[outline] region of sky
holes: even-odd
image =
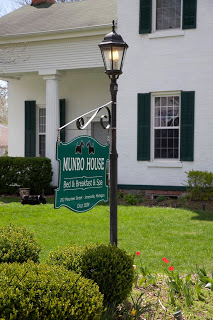
[[[7,11],[4,13],[10,13],[8,12],[12,11],[13,5],[13,0],[0,0],[0,10]]]

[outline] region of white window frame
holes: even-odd
[[[181,91],[166,91],[164,92],[153,92],[151,95],[151,141],[150,145],[151,149],[151,153],[150,164],[147,166],[153,167],[157,166],[162,167],[170,167],[168,166],[175,167],[182,167],[182,165],[180,162],[180,130],[181,122],[180,124],[181,114]],[[174,158],[159,158],[155,159],[154,154],[154,133],[155,107],[155,97],[163,97],[166,96],[179,96],[179,128],[179,137],[178,154],[178,158],[172,159]],[[175,127],[172,128],[175,129]]]
[[[153,0],[152,3],[152,33],[156,35],[155,36],[163,37],[176,36],[184,35],[184,31],[182,29],[182,23],[183,5],[183,0],[181,0],[181,10],[180,23],[180,27],[178,28],[158,30],[156,28],[156,10],[157,4],[156,6],[157,0]],[[151,36],[150,36],[150,38],[155,38]]]
[[[46,131],[45,129],[45,133],[41,133],[39,130],[39,110],[41,109],[45,109],[46,111],[46,106],[44,105],[37,105],[36,120],[36,135],[37,137],[36,141],[37,139],[36,148],[36,153],[38,157],[40,156],[39,151],[39,136],[41,135],[45,135],[46,137]]]

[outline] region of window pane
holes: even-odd
[[[155,158],[160,158],[160,149],[155,149]]]
[[[173,102],[174,98],[173,96],[169,97],[168,98],[168,104],[169,106],[173,106]]]
[[[167,137],[166,139],[162,139],[162,146],[163,148],[167,148]]]
[[[166,117],[161,117],[161,127],[165,127],[166,125]]]
[[[44,135],[39,135],[39,155],[43,157],[45,157],[45,152],[46,136]]]
[[[156,131],[155,129],[155,138],[159,138],[161,135],[161,130],[157,129]]]
[[[179,117],[175,117],[177,118],[174,118],[174,126],[179,126]]]
[[[168,130],[166,129],[162,129],[161,131],[161,135],[164,139],[165,138],[168,136]]]
[[[46,131],[46,109],[44,108],[39,108],[39,133],[45,133]]]
[[[168,152],[168,158],[171,158],[169,159],[174,158],[174,150],[173,149],[169,149]]]
[[[155,97],[155,106],[160,106],[160,97]]]
[[[172,117],[168,117],[167,120],[167,126],[173,126],[174,118]]]
[[[162,107],[161,110],[161,116],[166,116],[167,114],[167,108],[166,107]]]
[[[178,148],[178,138],[174,138],[174,147],[177,148]]]
[[[179,96],[175,96],[174,99],[174,106],[179,106]]]
[[[155,131],[154,152],[155,158],[160,158],[164,159],[167,158],[172,159],[176,159],[178,158],[179,138],[179,129],[156,129]]]
[[[178,158],[178,149],[174,149],[174,158]]]
[[[169,138],[168,141],[168,146],[169,148],[173,148],[174,144],[174,140]]]
[[[161,152],[161,158],[167,158],[168,157],[167,154],[167,149],[162,149]]]
[[[181,0],[156,0],[156,29],[158,30],[176,28],[180,28],[181,7]]]
[[[161,106],[167,106],[167,97],[161,97]]]
[[[155,115],[156,117],[160,117],[160,108],[157,108],[156,106],[155,111]]]
[[[155,127],[160,127],[160,118],[156,118],[155,121]]]

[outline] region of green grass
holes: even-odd
[[[126,249],[130,254],[140,250],[141,256],[136,258],[135,264],[142,263],[152,271],[159,272],[163,271],[165,265],[162,261],[162,257],[166,257],[179,272],[196,272],[196,265],[203,266],[210,271],[213,267],[213,212],[197,211],[169,208],[153,208],[134,206],[118,206],[118,247]],[[25,226],[34,232],[42,248],[40,256],[41,262],[45,260],[50,250],[68,244],[101,243],[109,244],[109,206],[97,206],[89,212],[83,213],[76,213],[72,212],[66,208],[55,210],[52,204],[32,206],[26,205],[21,205],[20,202],[15,202],[15,197],[9,204],[7,199],[0,197],[0,227],[12,223],[19,226]]]

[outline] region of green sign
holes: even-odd
[[[63,206],[67,207],[73,211],[78,212],[84,212],[89,210],[95,206],[99,201],[108,201],[108,188],[106,185],[106,180],[107,162],[109,159],[109,145],[102,145],[90,136],[81,136],[67,143],[61,143],[57,144],[57,159],[59,162],[59,184],[58,188],[55,192],[55,208],[59,208]]]

